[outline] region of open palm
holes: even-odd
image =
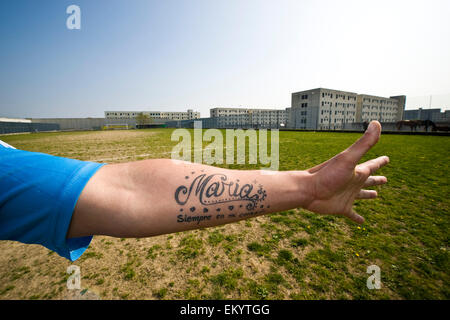
[[[381,124],[377,121],[372,121],[364,135],[357,141],[347,149],[325,162],[308,170],[312,174],[312,178],[313,183],[311,191],[314,200],[310,202],[306,209],[321,214],[328,214],[343,215],[358,223],[363,223],[364,219],[353,210],[353,203],[355,199],[372,199],[377,197],[377,192],[374,190],[364,190],[363,188],[384,184],[388,180],[383,176],[373,176],[374,172],[389,162],[389,158],[385,156],[370,160],[361,164],[358,163],[365,153],[378,142],[381,132]]]

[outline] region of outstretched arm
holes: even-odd
[[[232,170],[168,159],[148,160],[103,166],[89,181],[78,200],[67,236],[69,238],[90,235],[106,235],[118,237],[145,237],[224,224],[264,214],[300,207],[321,214],[344,215],[358,223],[363,223],[364,219],[352,210],[354,199],[374,199],[378,194],[373,190],[364,190],[363,188],[384,184],[387,180],[382,176],[373,176],[375,171],[389,162],[388,157],[384,156],[359,164],[358,163],[364,154],[377,143],[382,129],[378,122],[373,121],[363,136],[350,147],[324,163],[305,171],[287,171],[268,174],[258,170]]]

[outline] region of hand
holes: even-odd
[[[363,188],[384,184],[388,180],[383,176],[373,176],[374,172],[389,162],[389,158],[385,156],[370,160],[358,165],[358,163],[365,153],[378,142],[381,132],[381,124],[377,121],[372,121],[365,133],[360,139],[348,148],[334,157],[323,163],[308,170],[311,175],[312,185],[311,193],[313,200],[304,208],[318,214],[326,214],[343,215],[360,224],[364,222],[364,218],[356,213],[353,209],[353,203],[355,199],[372,199],[377,197],[377,192],[374,190],[364,190]]]

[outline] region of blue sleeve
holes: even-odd
[[[83,161],[53,156],[46,154],[24,151],[0,146],[0,239],[17,241],[29,244],[40,244],[66,258],[73,261],[79,258],[87,248],[92,240],[92,236],[67,239],[66,236],[77,200],[88,181],[103,164]]]

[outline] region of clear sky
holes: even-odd
[[[206,0],[202,1],[162,0],[158,1],[46,0],[35,1],[1,0],[0,8],[0,117],[102,117],[105,110],[137,110],[184,111],[189,108],[199,111],[204,118],[212,107],[265,107],[284,108],[290,106],[292,92],[322,87],[383,96],[407,94],[407,108],[429,107],[430,97],[432,107],[450,110],[450,0],[407,1],[393,0],[361,1],[253,0]],[[66,7],[76,3],[81,9],[81,30],[66,29]]]

